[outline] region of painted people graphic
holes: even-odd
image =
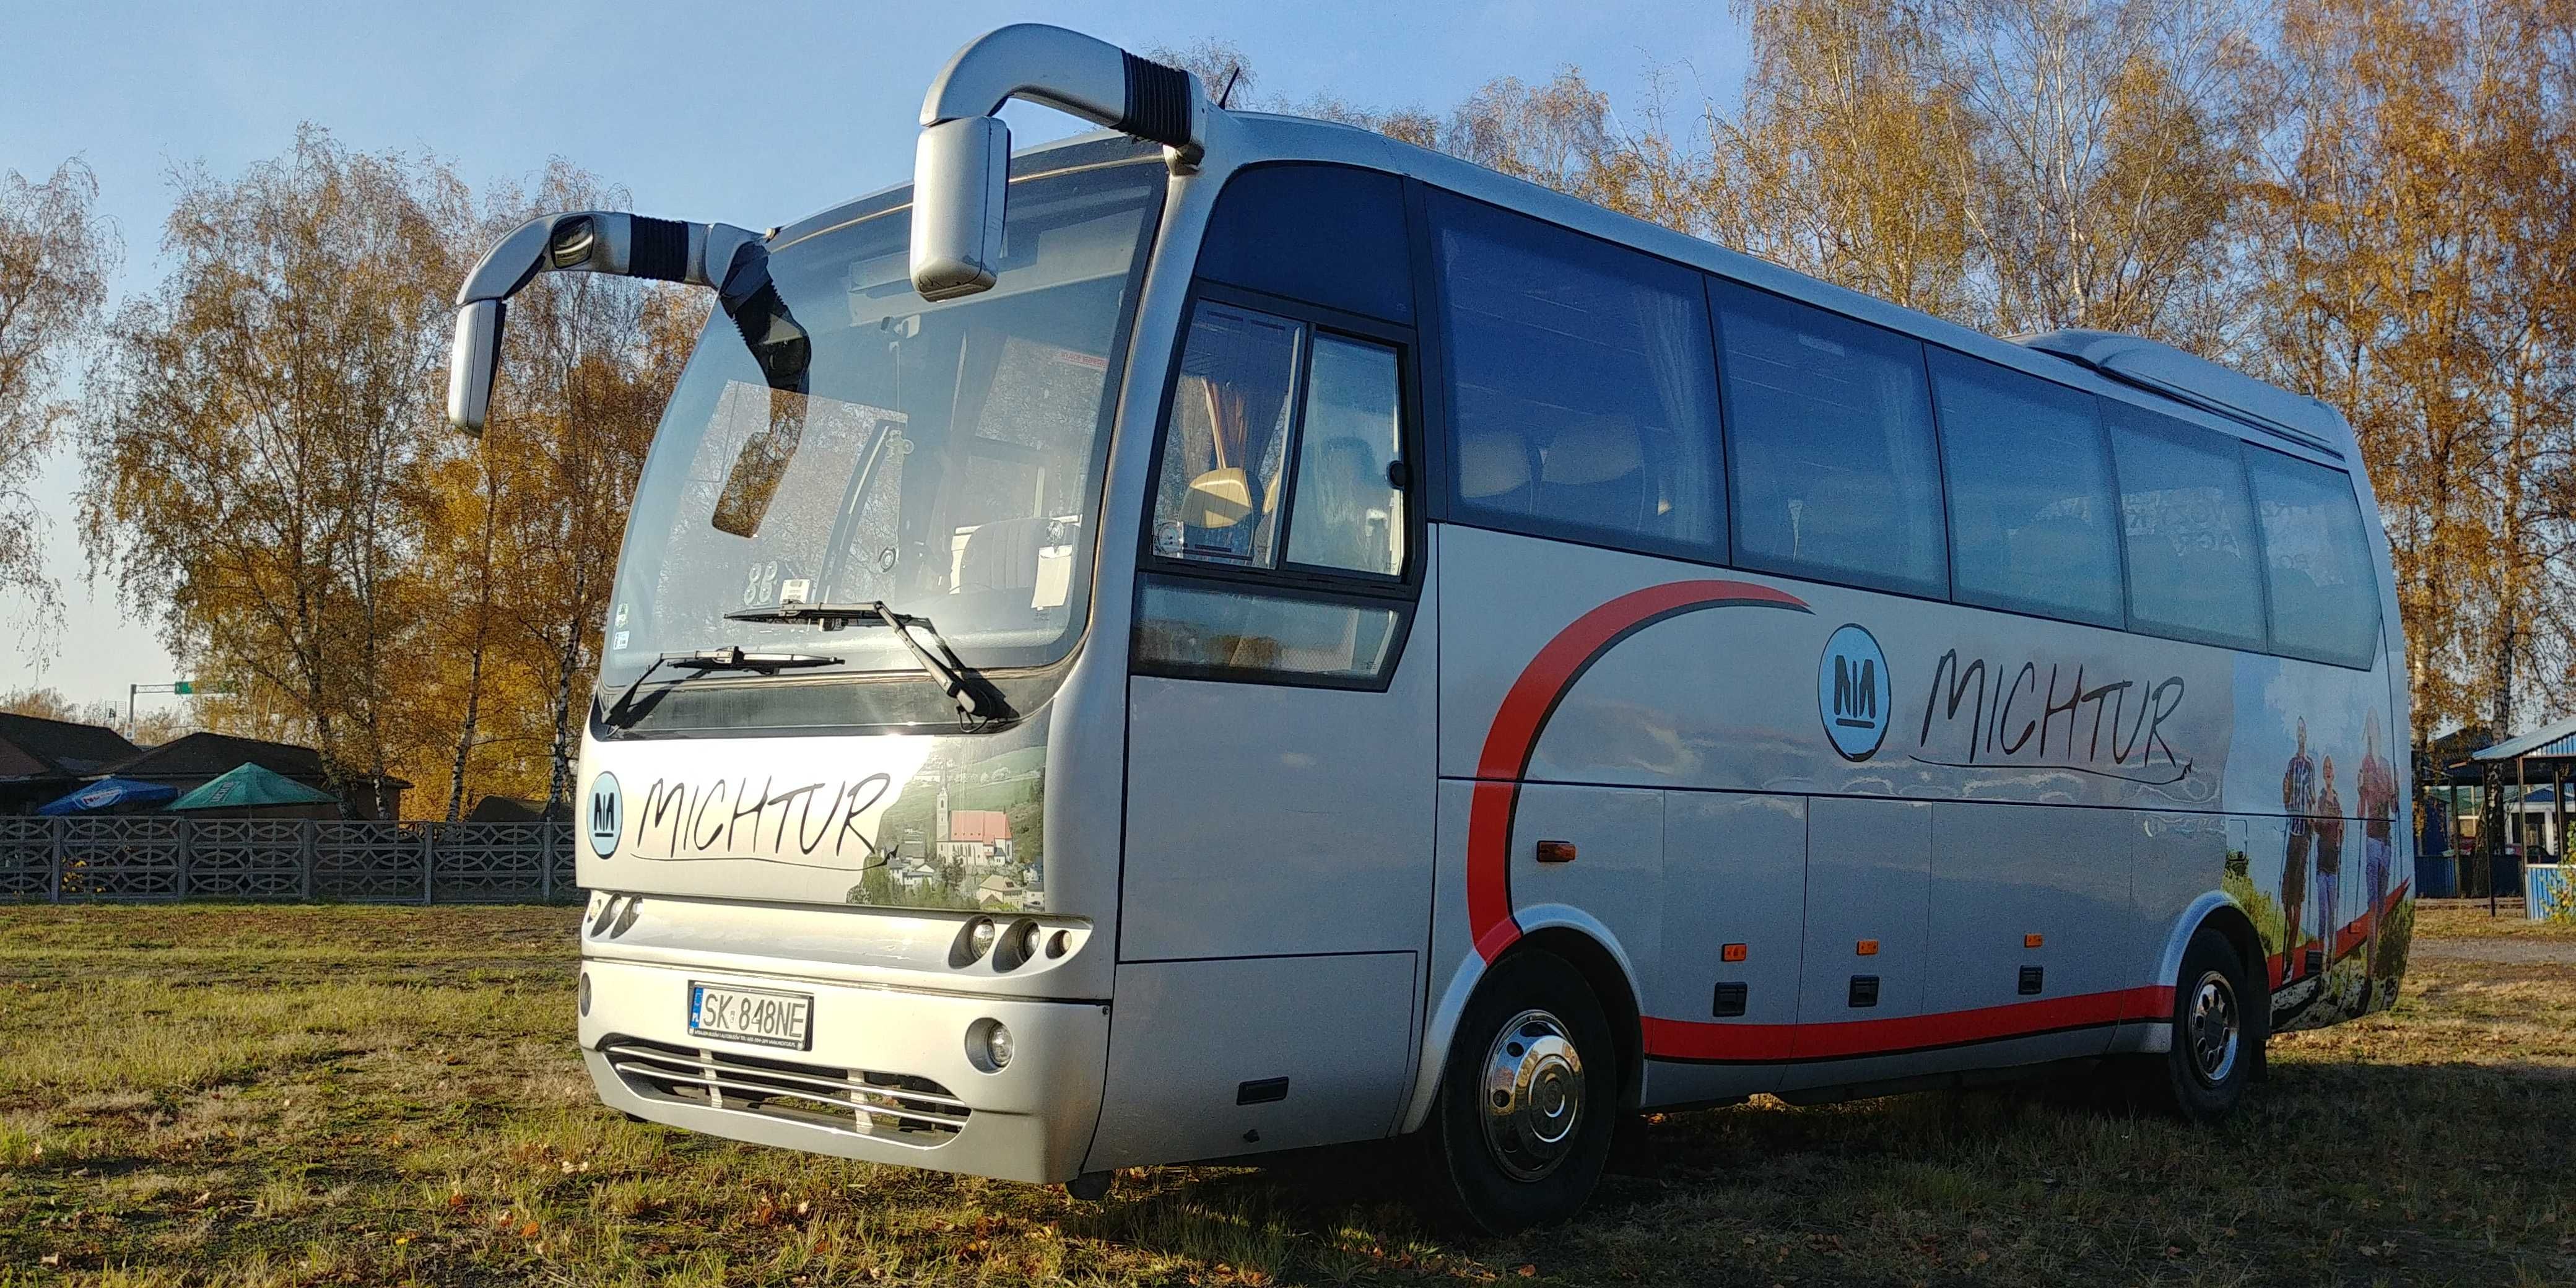
[[[2242,654],[2237,661],[2238,744],[2226,770],[2231,850],[2224,887],[2255,922],[2269,958],[2275,1028],[2287,1030],[2331,1022],[2392,1004],[2411,936],[2412,894],[2398,863],[2395,828],[2401,802],[2384,713],[2350,700],[2345,677],[2325,675],[2316,665]],[[2357,849],[2359,867],[2347,867]]]

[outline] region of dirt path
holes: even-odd
[[[2494,937],[2490,938],[2418,939],[2411,950],[2418,957],[2517,965],[2548,964],[2576,965],[2576,939],[2554,939]]]

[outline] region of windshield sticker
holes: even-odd
[[[750,858],[787,862],[789,855],[847,861],[828,866],[861,866],[877,844],[870,814],[892,794],[893,778],[884,772],[848,780],[781,784],[776,778],[700,781],[655,780],[644,793],[635,816],[631,850],[636,858],[659,861]]]

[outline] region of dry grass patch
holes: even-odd
[[[569,1037],[574,910],[201,907],[0,909],[0,1285],[1015,1284],[1804,1283],[2531,1284],[2576,1282],[2576,967],[2545,958],[2576,934],[2427,905],[2418,944],[2533,944],[2545,959],[2492,961],[2421,953],[2394,1014],[2279,1040],[2272,1081],[2230,1125],[2204,1132],[2028,1091],[1911,1096],[1800,1111],[1772,1101],[1666,1118],[1647,1133],[1659,1166],[1612,1177],[1584,1220],[1508,1241],[1460,1242],[1423,1228],[1405,1201],[1411,1181],[1388,1149],[1321,1151],[1253,1168],[1156,1168],[1129,1173],[1105,1204],[1074,1204],[1058,1191],[770,1151],[630,1122],[595,1105]]]

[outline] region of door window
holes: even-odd
[[[1405,524],[1403,493],[1392,483],[1392,470],[1401,453],[1397,353],[1389,347],[1321,334],[1314,339],[1296,480],[1295,517],[1287,551],[1291,563],[1393,577],[1401,573]]]
[[[1391,668],[1406,616],[1390,595],[1402,591],[1410,519],[1404,489],[1402,356],[1395,346],[1323,329],[1305,320],[1202,299],[1193,314],[1166,424],[1152,526],[1152,553],[1164,571],[1147,573],[1140,590],[1133,656],[1138,667],[1157,673],[1208,678],[1260,678],[1343,687],[1377,687]]]
[[[1244,567],[1274,567],[1279,501],[1305,328],[1287,320],[1217,305],[1203,305],[1194,315],[1169,418],[1156,504],[1155,551],[1166,557]]]

